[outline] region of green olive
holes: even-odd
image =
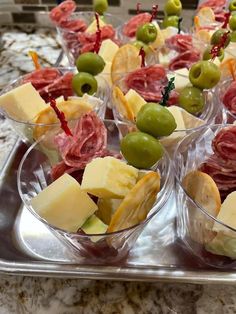
[[[171,26],[177,28],[178,28],[179,20],[179,16],[174,15],[172,16],[167,16],[163,19],[162,26],[164,28],[170,27]]]
[[[96,78],[95,77],[88,73],[82,72],[75,74],[72,80],[72,87],[74,91],[77,95],[81,97],[82,96],[86,93],[90,95],[92,95],[96,93],[98,87]]]
[[[108,7],[108,1],[106,0],[93,0],[93,3],[94,11],[100,14],[101,15],[102,15],[107,11]]]
[[[155,41],[157,37],[157,30],[154,24],[150,23],[145,23],[147,24],[142,25],[137,29],[136,36],[137,40],[141,41],[147,44]]]
[[[160,142],[155,138],[148,134],[141,132],[133,132],[126,135],[121,141],[121,151],[124,157],[130,165],[140,169],[147,169],[152,167],[157,161],[161,159],[164,153],[164,150]]]
[[[230,1],[229,7],[229,11],[232,11],[230,12],[235,11],[236,11],[236,0],[231,0],[233,1]]]
[[[210,47],[207,47],[203,54],[203,55],[202,59],[204,60],[208,60],[212,59],[211,50],[212,50],[212,46],[208,46]],[[222,47],[219,53],[218,57],[220,61],[223,61],[224,57],[224,50]]]
[[[165,3],[164,7],[164,11],[167,16],[177,15],[178,17],[181,13],[182,9],[182,4],[180,0],[169,0]]]
[[[204,98],[203,94],[201,90],[195,87],[186,87],[182,89],[179,95],[179,105],[184,109],[189,112],[189,113],[194,114],[200,113],[203,109],[204,105]]]
[[[84,53],[79,56],[76,61],[76,66],[79,72],[85,72],[89,73],[93,75],[96,75],[102,72],[105,66],[105,63],[102,57],[95,53],[91,52],[86,52],[88,53]]]
[[[193,86],[202,89],[208,89],[212,88],[216,85],[217,85],[220,80],[221,74],[220,70],[217,65],[210,61],[205,60],[203,61],[199,61],[191,66],[189,73],[189,79]]]
[[[140,131],[150,134],[155,137],[166,136],[170,135],[176,128],[177,127],[176,122],[173,116],[168,109],[167,109],[159,104],[155,103],[146,103],[146,104],[142,106],[142,107],[138,113],[136,123],[137,126]]]
[[[212,45],[216,45],[220,44],[221,40],[223,35],[228,32],[226,29],[218,29],[218,30],[214,32],[211,38],[211,43]],[[224,48],[225,48],[229,45],[230,41],[230,34],[228,34],[227,37],[227,39],[225,43]]]

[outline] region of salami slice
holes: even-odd
[[[59,97],[59,96],[63,96],[66,98],[73,95],[72,84],[73,73],[71,72],[67,72],[48,85],[38,90],[42,98],[47,102],[49,102],[50,98],[54,98],[55,99]]]
[[[86,165],[92,158],[99,157],[103,156],[106,149],[107,143],[107,134],[106,129],[102,121],[98,118],[94,112],[90,112],[90,113],[83,115],[76,126],[73,133],[73,137],[68,137],[63,133],[57,136],[55,140],[63,160],[67,166],[74,167],[78,169],[83,169]]]
[[[224,105],[231,113],[236,115],[236,81],[233,81],[228,88],[225,93],[223,97],[223,103]]]
[[[203,1],[198,7],[198,11],[199,10],[204,7],[209,7],[213,9],[216,8],[221,8],[225,6],[226,2],[226,0],[205,0],[207,1]]]
[[[65,20],[61,21],[60,26],[61,28],[71,30],[69,31],[76,32],[83,32],[87,29],[87,25],[86,24],[83,20],[77,19],[75,20]]]
[[[138,93],[147,101],[159,102],[162,98],[162,92],[164,88],[168,82],[166,71],[162,65],[155,65],[139,69],[127,75],[125,79],[125,84],[127,88],[126,93],[130,89],[134,89]],[[170,99],[169,100],[168,105],[172,105],[177,103],[178,99],[178,92],[172,91],[170,95]]]
[[[55,24],[60,25],[63,21],[67,20],[70,16],[75,10],[76,8],[76,4],[74,1],[70,0],[65,0],[67,1],[64,1],[59,5],[51,10],[50,15],[49,13],[50,18]]]
[[[78,182],[82,182],[83,171],[82,169],[78,170],[77,168],[71,167],[67,165],[66,165],[64,161],[61,161],[61,162],[54,166],[51,171],[51,175],[53,182],[65,173],[67,173],[74,177]]]
[[[181,53],[184,52],[186,52],[186,50],[190,50],[193,49],[192,36],[187,34],[177,34],[173,36],[167,39],[166,39],[165,43],[167,47]]]
[[[39,90],[52,83],[60,77],[61,75],[58,69],[52,67],[49,67],[45,68],[41,68],[43,69],[36,70],[24,76],[22,84],[26,83],[31,82],[34,87],[38,90]]]
[[[220,158],[221,158],[229,163],[229,165],[233,163],[236,168],[236,126],[229,126],[231,127],[226,127],[219,131],[212,143],[212,148],[215,154]]]
[[[86,165],[93,159],[97,157],[113,156],[116,158],[121,158],[120,153],[115,153],[107,149],[107,131],[105,126],[95,113],[91,111],[87,114],[83,115],[77,123],[73,132],[73,137],[69,137],[62,133],[55,137],[55,142],[62,157],[62,161],[53,167],[51,171],[51,175],[54,180],[58,178],[65,173],[69,173],[70,174],[79,181],[81,178],[81,174]]]
[[[124,25],[123,30],[123,34],[126,36],[131,38],[135,36],[137,31],[138,27],[143,25],[146,23],[150,22],[151,18],[151,14],[147,13],[141,13],[133,17]]]
[[[112,25],[106,25],[101,28],[101,40],[109,39],[113,39],[115,36],[116,35],[115,30]],[[95,43],[96,39],[96,33],[91,33],[93,34],[87,33],[79,33],[78,36],[78,40],[82,45],[90,43]]]
[[[196,50],[190,50],[192,51],[188,51],[180,53],[180,54],[170,61],[169,68],[172,72],[173,71],[184,68],[190,68],[192,64],[200,60],[200,53]]]

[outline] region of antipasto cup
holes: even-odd
[[[177,230],[178,236],[184,243],[189,251],[193,253],[196,257],[206,264],[214,267],[227,268],[236,266],[236,230],[220,221],[191,197],[186,190],[183,180],[188,173],[199,169],[199,167],[211,157],[213,153],[212,146],[212,141],[217,133],[230,125],[213,125],[204,127],[197,131],[186,136],[179,144],[175,152],[174,159],[174,168],[176,179],[176,198],[178,214],[177,217]],[[202,198],[204,199],[204,194]]]
[[[30,203],[31,199],[52,182],[51,175],[50,175],[52,164],[58,156],[57,149],[51,145],[51,152],[41,148],[52,139],[49,132],[30,147],[24,155],[19,167],[17,180],[19,193],[27,209],[40,221],[60,240],[68,247],[72,249],[74,253],[86,258],[86,263],[116,263],[125,258],[126,258],[142,231],[153,218],[156,217],[163,208],[173,190],[173,179],[171,162],[166,152],[161,160],[153,167],[152,171],[159,171],[161,176],[161,188],[156,201],[149,213],[145,221],[126,229],[115,232],[102,234],[86,234],[81,232],[75,233],[70,233],[55,227],[42,218],[35,212]],[[116,123],[111,120],[103,120],[107,130],[107,148],[112,151],[119,153],[120,149],[120,139],[130,131],[130,126],[124,123]]]
[[[189,113],[185,110],[181,110],[181,113],[185,128],[178,128],[169,136],[164,137],[160,138],[161,142],[167,150],[170,155],[172,156],[178,142],[182,140],[187,134],[195,133],[201,127],[216,123],[224,123],[222,112],[222,108],[217,99],[214,88],[211,90],[204,90],[204,105],[203,110],[199,113],[195,115]],[[127,102],[126,94],[129,90],[126,85],[126,81],[129,74],[126,73],[121,79],[117,81],[117,83],[113,85],[112,102],[113,108],[113,116],[116,121],[122,121],[131,125],[135,125],[135,118],[129,110],[130,109],[126,110],[128,105]],[[133,89],[138,91],[141,86],[144,92],[143,96],[149,92],[153,93],[150,88],[146,90],[145,87],[147,84],[146,80],[139,80],[139,77],[135,78],[137,85],[134,86]],[[175,77],[175,82],[182,80],[188,81],[188,76],[173,72],[170,71],[166,73],[168,78]],[[124,92],[125,98],[118,96],[116,91],[117,87]],[[178,90],[169,100],[178,98]],[[119,102],[116,101],[118,97],[123,102],[124,106],[119,106]],[[146,102],[159,102],[156,100],[150,100]],[[171,111],[175,118],[176,118],[174,111]],[[155,83],[152,79],[151,83],[152,85]],[[166,80],[163,84],[163,88],[166,84]],[[178,106],[178,100],[175,106]],[[189,87],[191,84],[189,81]]]
[[[57,31],[59,35],[62,45],[64,51],[68,59],[70,65],[74,67],[77,57],[81,54],[81,50],[83,53],[83,47],[87,51],[86,47],[92,46],[95,44],[95,40],[91,41],[90,39],[86,40],[86,29],[85,32],[72,31],[66,28],[57,27]],[[123,21],[116,16],[108,13],[105,13],[101,20],[107,25],[112,25],[115,32],[114,40],[120,43],[123,43],[123,37],[120,31],[120,28],[123,22]],[[80,20],[84,22],[88,26],[92,24],[95,20],[95,13],[92,11],[87,11],[83,12],[77,12],[72,14],[69,20],[70,21]],[[91,36],[91,34],[96,34],[96,24],[94,24],[95,28],[94,27],[93,32],[89,32],[87,37]],[[109,34],[112,30],[107,30],[108,34],[107,34],[106,39],[112,37]],[[105,25],[101,25],[102,28]]]
[[[0,111],[9,121],[13,128],[23,141],[31,143],[36,140],[40,137],[47,131],[51,129],[60,129],[60,123],[58,119],[55,119],[59,122],[51,121],[51,115],[43,114],[42,118],[39,113],[35,123],[35,119],[31,121],[27,121],[16,119],[10,115],[5,111],[1,109]],[[110,101],[110,89],[108,83],[104,77],[98,76],[100,77],[96,77],[98,86],[97,92],[92,96],[98,99],[97,103],[94,102],[95,98],[91,99],[88,95],[87,99],[76,96],[77,95],[70,96],[70,99],[81,99],[82,102],[91,105],[92,110],[94,110],[100,118],[104,118],[107,106]],[[28,74],[20,77],[8,85],[1,91],[0,96],[20,86],[25,83],[25,79],[28,75]],[[75,68],[71,67],[60,67],[56,68],[61,74],[61,76],[65,75],[68,73],[76,74],[77,72]],[[57,98],[58,97],[69,96],[64,94],[64,91],[61,84],[59,84],[57,90],[52,92],[52,98],[55,94]],[[77,119],[79,114],[79,110],[74,110],[77,108],[74,108],[70,115],[72,118],[67,122]],[[81,109],[84,114],[87,107],[82,109]],[[40,77],[39,76],[39,80],[44,78]],[[67,108],[64,110],[68,111],[68,109]]]

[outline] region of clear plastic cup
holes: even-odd
[[[174,156],[174,168],[176,179],[176,198],[178,214],[177,217],[177,229],[178,237],[183,241],[187,248],[199,259],[208,265],[221,268],[236,267],[236,229],[234,229],[215,218],[191,198],[183,187],[182,182],[183,178],[190,172],[198,169],[200,165],[210,157],[213,153],[211,145],[212,141],[217,133],[228,125],[213,125],[204,127],[195,132],[188,135],[179,143]]]
[[[173,189],[173,180],[171,163],[167,153],[165,153],[163,158],[153,167],[152,171],[160,171],[161,177],[161,188],[156,201],[153,207],[150,211],[145,221],[139,224],[126,229],[111,233],[99,234],[70,233],[52,226],[39,216],[34,210],[30,204],[30,200],[34,197],[44,188],[52,182],[50,174],[51,166],[54,161],[57,154],[57,149],[51,145],[51,151],[44,149],[45,144],[53,140],[48,131],[39,141],[33,144],[24,155],[19,167],[17,180],[19,193],[27,209],[40,221],[59,239],[68,247],[72,248],[73,252],[86,258],[86,262],[91,263],[116,263],[127,257],[135,242],[148,223],[151,223],[152,218],[158,215],[166,203]],[[124,123],[116,123],[111,120],[103,120],[107,129],[108,149],[119,152],[119,143],[121,138],[130,131],[130,127]],[[51,157],[54,153],[54,158]]]
[[[34,132],[37,129],[36,133],[39,134],[43,133],[51,129],[55,129],[60,130],[60,122],[56,123],[36,123],[33,121],[26,121],[18,120],[10,116],[8,113],[1,109],[0,113],[2,113],[8,120],[13,128],[23,141],[32,143],[38,136],[35,138]],[[110,101],[110,89],[108,84],[105,78],[99,76],[97,77],[98,87],[97,93],[92,96],[99,98],[102,101],[100,105],[94,107],[94,110],[100,118],[104,118],[107,105]],[[22,76],[12,82],[8,85],[1,91],[0,96],[23,84],[25,76]],[[69,72],[77,73],[76,69],[71,67],[68,68],[64,67],[60,67],[56,69],[58,69],[62,75]],[[63,96],[63,89],[61,95],[59,89],[58,96]],[[76,95],[72,97],[77,97]]]
[[[82,33],[78,32],[71,31],[65,28],[57,27],[57,31],[59,35],[62,45],[63,49],[65,52],[68,59],[70,66],[74,66],[77,58],[80,54],[81,49],[83,46],[80,42],[78,38],[79,34],[81,34]],[[116,34],[115,39],[119,42],[123,43],[123,37],[120,31],[120,28],[123,22],[123,21],[116,16],[111,14],[106,13],[105,15],[104,13],[104,21],[108,24],[112,25],[116,32]],[[92,22],[93,22],[95,17],[95,13],[92,11],[86,11],[84,12],[76,12],[71,15],[70,20],[74,20],[78,19],[84,21],[88,27]]]

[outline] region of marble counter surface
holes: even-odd
[[[205,285],[176,284],[122,282],[60,279],[38,278],[0,275],[0,314],[28,313],[39,314],[49,313],[62,314],[93,313],[112,314],[121,313],[130,314],[137,313],[190,314],[207,314],[211,313],[218,314],[226,313],[227,314],[236,313],[236,287],[219,285],[215,286]],[[60,46],[55,32],[40,30],[32,33],[15,30],[4,30],[4,45],[0,55],[0,88],[3,88],[6,83],[33,69],[33,65],[28,56],[28,49],[36,50],[39,55],[41,64],[50,65],[55,63],[60,52]],[[6,157],[6,153],[15,142],[16,138],[9,125],[4,119],[0,119],[0,164]]]

